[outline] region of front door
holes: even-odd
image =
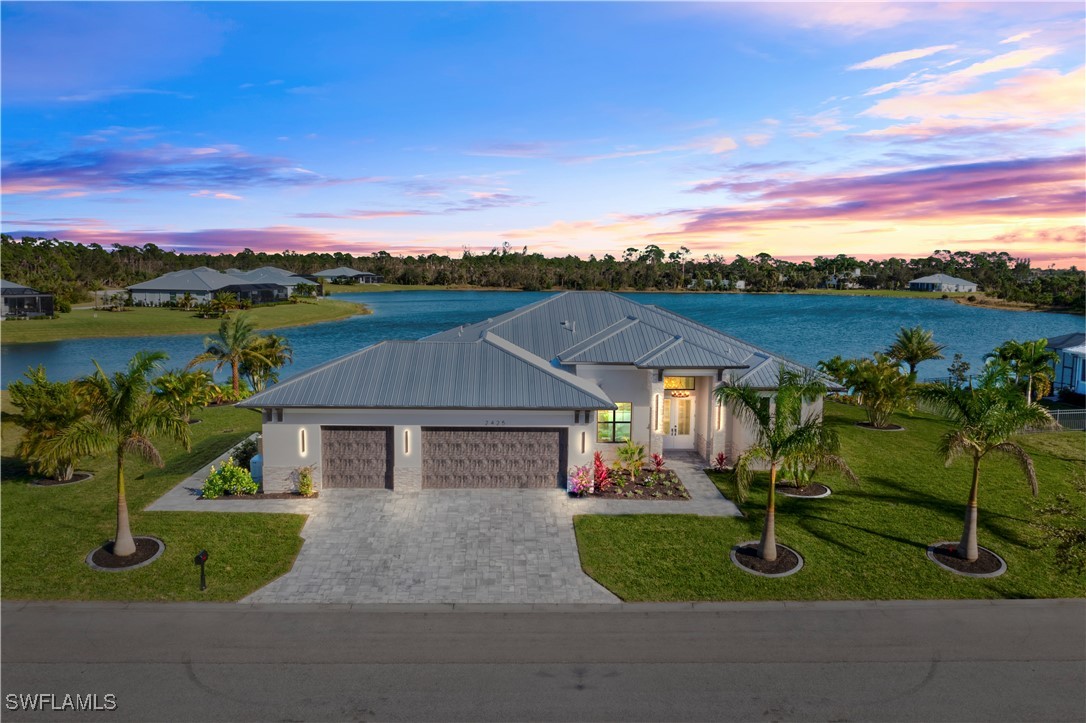
[[[664,400],[662,420],[663,424],[662,429],[665,436],[663,445],[665,450],[669,449],[686,450],[694,448],[694,396],[673,396],[674,392],[668,392]],[[679,395],[688,394],[679,391]]]

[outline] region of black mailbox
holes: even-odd
[[[200,565],[200,588],[202,591],[206,589],[205,564],[209,556],[207,550],[202,550],[194,557],[194,564]]]

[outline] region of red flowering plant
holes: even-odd
[[[721,472],[726,470],[727,458],[724,452],[718,452],[715,457],[713,464],[714,471]]]
[[[593,465],[593,469],[595,484],[595,490],[598,492],[603,492],[609,489],[613,483],[611,479],[611,470],[604,462],[600,452],[596,451],[594,456]]]
[[[655,473],[659,473],[663,471],[665,464],[665,460],[662,455],[654,452],[651,456],[651,460],[653,464]]]

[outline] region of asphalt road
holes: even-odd
[[[745,720],[921,721],[1086,720],[1086,600],[579,606],[254,606],[205,604],[5,603],[2,608],[2,720],[263,721],[338,720]],[[114,694],[115,711],[12,711],[10,694],[54,693],[53,705],[63,706],[64,694]]]

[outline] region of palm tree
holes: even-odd
[[[1034,495],[1037,495],[1038,483],[1032,459],[1023,448],[1008,440],[1025,427],[1047,427],[1054,423],[1044,407],[1024,399],[1009,380],[1010,370],[1004,363],[988,366],[975,385],[964,387],[945,382],[921,386],[917,391],[918,397],[939,411],[957,427],[944,434],[938,449],[948,466],[960,456],[971,455],[973,463],[972,483],[966,511],[963,533],[956,554],[969,561],[977,560],[977,502],[981,461],[991,453],[1007,455],[1019,463]]]
[[[229,363],[231,370],[231,380],[233,392],[238,394],[240,386],[240,369],[242,364],[257,365],[272,365],[264,355],[264,338],[254,332],[255,326],[243,313],[223,319],[220,323],[218,334],[204,338],[205,351],[192,359],[186,368],[190,369],[199,364],[209,362],[216,362],[215,371],[220,370]]]
[[[190,292],[186,291],[179,301],[179,305],[182,310],[187,310],[191,309],[195,301],[193,296]]]
[[[1020,383],[1023,379],[1027,382],[1026,395],[1027,401],[1032,401],[1035,379],[1040,388],[1046,391],[1055,375],[1053,364],[1059,361],[1058,353],[1047,348],[1047,339],[1043,338],[1037,340],[1021,342],[1013,340],[1006,341],[984,357],[990,361],[1000,361],[1010,364],[1015,373],[1015,382]]]
[[[18,412],[13,419],[25,431],[16,449],[16,455],[28,463],[29,470],[35,474],[44,474],[59,481],[67,481],[72,478],[77,458],[66,454],[55,454],[51,442],[66,429],[89,412],[86,401],[79,395],[75,384],[69,381],[53,382],[48,380],[44,366],[40,365],[24,373],[30,383],[18,380],[8,385],[9,399]]]
[[[900,328],[893,343],[885,353],[896,361],[908,363],[909,375],[914,374],[919,363],[928,360],[945,359],[941,352],[946,346],[937,344],[933,340],[933,333],[918,325],[911,328],[904,327]]]
[[[213,379],[210,373],[204,370],[187,371],[183,370],[171,370],[156,378],[153,383],[157,396],[165,400],[173,406],[188,424],[194,408],[208,405],[213,397]]]
[[[845,385],[859,395],[861,404],[867,409],[870,425],[877,429],[884,429],[890,426],[890,417],[896,410],[909,404],[915,385],[915,373],[905,374],[901,371],[899,362],[892,357],[876,352],[873,359],[861,359],[852,361],[845,371]]]
[[[126,370],[108,377],[95,361],[97,372],[76,382],[80,392],[88,402],[91,412],[70,426],[54,440],[57,452],[79,457],[100,452],[112,446],[115,450],[117,465],[117,527],[112,554],[123,557],[133,554],[136,549],[129,526],[124,475],[124,467],[127,456],[133,454],[159,467],[164,464],[151,439],[164,434],[188,447],[190,439],[189,426],[175,408],[164,400],[153,396],[147,375],[168,357],[164,353],[140,351],[130,360]]]
[[[226,317],[229,312],[239,306],[238,296],[233,293],[220,291],[214,294],[208,306],[212,312],[221,317]]]
[[[822,397],[826,392],[825,384],[812,374],[803,374],[780,367],[775,399],[775,409],[771,409],[770,401],[751,386],[720,386],[714,393],[721,404],[732,404],[738,416],[754,428],[756,439],[753,445],[736,459],[734,479],[736,498],[745,499],[752,476],[751,464],[755,462],[768,463],[770,476],[765,522],[758,550],[759,558],[769,561],[776,561],[775,514],[775,491],[778,469],[791,461],[801,460],[820,466],[831,466],[841,470],[851,477],[856,477],[838,454],[839,444],[833,431],[824,427],[818,414],[813,412],[803,417],[803,405]]]
[[[285,337],[273,334],[269,334],[261,337],[261,343],[259,347],[260,358],[254,358],[244,361],[239,371],[247,377],[254,392],[261,391],[270,383],[276,383],[278,379],[278,370],[283,366],[293,362],[293,348]]]

